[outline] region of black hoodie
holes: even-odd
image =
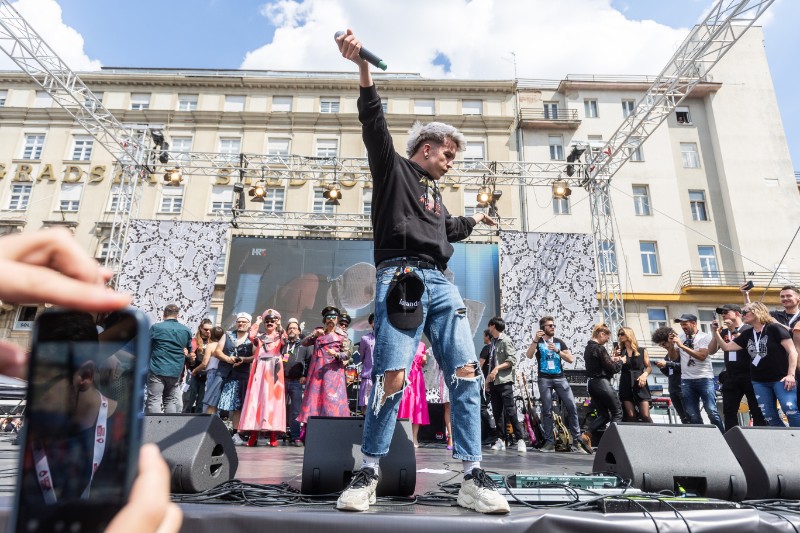
[[[396,152],[388,128],[377,91],[374,85],[368,88],[361,87],[358,106],[363,138],[367,151],[373,182],[373,189],[371,217],[374,239],[374,260],[376,265],[389,258],[413,256],[435,263],[441,270],[445,270],[454,250],[450,243],[465,239],[471,234],[476,222],[472,217],[452,217],[441,202],[441,196],[435,180],[418,165]]]

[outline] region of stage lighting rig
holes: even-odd
[[[164,175],[164,180],[166,185],[171,186],[180,186],[182,183],[182,173],[180,167],[175,167],[175,168],[167,170]]]
[[[488,186],[483,186],[478,192],[476,198],[477,203],[480,207],[484,207],[488,205],[492,200],[493,192]]]
[[[248,191],[248,195],[252,198],[251,202],[259,202],[263,203],[265,201],[266,193],[266,184],[264,180],[261,180],[254,183]]]
[[[572,144],[572,148],[566,159],[567,163],[573,163],[580,160],[581,157],[587,149],[588,145],[583,143],[577,143],[573,145]],[[567,164],[565,171],[568,177],[572,177],[574,175],[575,171],[574,165],[570,164]]]
[[[323,193],[323,197],[328,205],[334,205],[336,206],[340,205],[339,199],[341,199],[342,193],[341,189],[338,184],[334,182],[335,183],[330,184],[327,189]]]
[[[557,199],[562,199],[571,196],[571,190],[565,180],[554,180],[552,187],[553,193],[553,197]]]

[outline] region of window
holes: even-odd
[[[623,115],[626,118],[632,114],[635,110],[635,100],[621,100]]]
[[[1,107],[5,106],[7,98],[8,92],[7,90],[0,90],[0,107]]]
[[[386,114],[388,113],[388,101],[385,101],[385,100],[381,102],[381,105],[383,113]]]
[[[97,110],[102,104],[104,92],[97,92],[91,91],[95,98],[93,98],[88,94],[86,95],[83,103],[84,107],[93,112]]]
[[[8,208],[9,210],[20,211],[26,210],[29,204],[32,189],[32,185],[28,184],[17,184],[12,185]]]
[[[643,153],[640,138],[631,138],[628,145],[627,149],[630,154],[630,161],[635,162],[640,162],[644,161]]]
[[[651,214],[649,193],[649,189],[647,185],[633,185],[632,190],[635,212],[636,216],[650,216]]]
[[[263,211],[272,212],[284,212],[285,194],[285,189],[279,187],[265,188],[266,193],[262,207]]]
[[[16,319],[14,323],[13,330],[24,331],[31,331],[38,309],[36,306],[25,306],[23,305],[18,308]]]
[[[59,199],[59,210],[67,212],[78,212],[83,188],[83,183],[62,183]]]
[[[196,111],[198,107],[198,95],[187,95],[178,95],[178,111]]]
[[[596,118],[599,116],[598,111],[598,104],[596,99],[585,99],[584,102],[585,118]]]
[[[316,157],[331,158],[336,158],[338,154],[338,139],[318,139],[316,143],[316,149],[315,151]]]
[[[704,278],[715,278],[719,277],[719,272],[716,255],[715,248],[714,246],[698,246],[698,252],[700,263],[700,267]]]
[[[237,155],[241,152],[241,138],[225,137],[221,137],[219,143],[219,152],[224,154]]]
[[[570,202],[569,197],[557,198],[553,197],[552,203],[553,207],[553,213],[556,215],[570,215]]]
[[[484,210],[478,206],[477,197],[478,191],[476,188],[471,190],[463,190],[464,208],[464,216],[472,216],[479,212],[481,212]]]
[[[337,97],[322,97],[320,100],[320,113],[338,113],[340,108],[340,99]]]
[[[125,191],[119,186],[114,186],[111,191],[110,199],[107,211],[110,212],[116,212],[119,206],[120,211],[131,211],[132,200],[131,195],[125,193]],[[125,203],[121,205],[123,201]]]
[[[485,158],[485,146],[483,142],[477,141],[479,142],[467,142],[463,157],[465,161],[483,161]]]
[[[72,155],[72,160],[77,161],[89,161],[91,158],[94,140],[88,136],[75,136]]]
[[[482,115],[482,100],[462,100],[462,115]]]
[[[544,102],[544,119],[558,120],[558,102]]]
[[[435,111],[435,101],[432,99],[416,99],[414,102],[414,114],[423,115],[434,115]]]
[[[690,189],[689,194],[690,206],[692,214],[692,219],[695,221],[708,221],[709,219],[707,211],[704,191],[699,190],[691,191]]]
[[[33,107],[38,108],[48,108],[53,106],[53,100],[51,96],[45,91],[35,91],[35,98]]]
[[[600,272],[607,273],[612,273],[617,271],[617,263],[614,243],[605,239],[600,245],[600,253],[598,259]]]
[[[290,139],[286,138],[271,138],[268,140],[267,155],[272,156],[290,156]],[[282,157],[275,157],[272,161],[278,161],[282,160]]]
[[[161,205],[160,203],[159,213],[177,214],[181,213],[184,193],[184,189],[182,186],[178,187],[170,186],[164,186],[162,190]]]
[[[646,275],[656,275],[660,274],[658,261],[657,246],[656,242],[648,241],[640,241],[640,251],[643,273]]]
[[[131,96],[131,110],[148,110],[150,103],[150,94],[146,93],[132,93]]]
[[[25,144],[23,152],[22,159],[31,160],[37,160],[41,158],[45,138],[45,134],[29,134],[25,136]]]
[[[223,213],[231,211],[233,208],[233,188],[230,186],[212,186],[211,209],[212,213]]]
[[[711,323],[717,318],[715,310],[698,309],[698,326],[701,331],[707,334],[712,334]]]
[[[700,162],[697,149],[697,143],[680,143],[680,147],[683,165],[684,168],[700,168]]]
[[[245,109],[245,95],[226,95],[224,105],[223,112],[243,112]]]
[[[667,326],[667,314],[666,309],[662,308],[648,308],[647,310],[650,333],[654,333],[656,329]]]
[[[191,159],[189,155],[192,148],[192,137],[176,137],[172,136],[171,141],[172,141],[169,152],[175,164],[180,165],[185,165],[189,163]]]
[[[684,125],[688,125],[692,124],[689,109],[688,107],[676,107],[676,119],[678,124]]]
[[[273,99],[272,112],[291,112],[292,108],[292,96],[274,96]]]
[[[323,196],[324,191],[321,189],[317,189],[314,191],[313,208],[313,212],[320,214],[333,214],[335,206],[327,201]]]
[[[558,135],[549,135],[549,142],[550,160],[563,160],[564,158],[563,140],[562,136]]]
[[[362,213],[365,215],[371,215],[372,209],[372,189],[363,189],[362,196]]]
[[[100,245],[98,251],[97,259],[103,261],[109,258],[113,261],[119,257],[120,252],[116,247],[112,252],[111,247],[111,243],[110,239],[105,239]]]

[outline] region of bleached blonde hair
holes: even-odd
[[[423,143],[430,142],[439,145],[444,144],[445,140],[449,138],[456,144],[458,152],[466,150],[466,140],[463,134],[451,125],[439,122],[432,122],[424,124],[417,120],[409,131],[409,137],[407,143],[407,156],[411,158]]]

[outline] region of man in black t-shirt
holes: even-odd
[[[746,348],[735,351],[724,351],[725,369],[724,376],[720,375],[722,394],[724,424],[726,431],[738,425],[738,412],[742,396],[746,397],[752,419],[755,426],[767,426],[758,404],[753,388],[750,373],[751,360]],[[725,326],[720,333],[723,340],[729,342],[751,327],[742,323],[741,307],[734,304],[726,304],[715,310],[721,317]],[[709,354],[716,353],[719,347],[715,337],[711,338],[709,345]],[[716,320],[711,326],[717,328]]]

